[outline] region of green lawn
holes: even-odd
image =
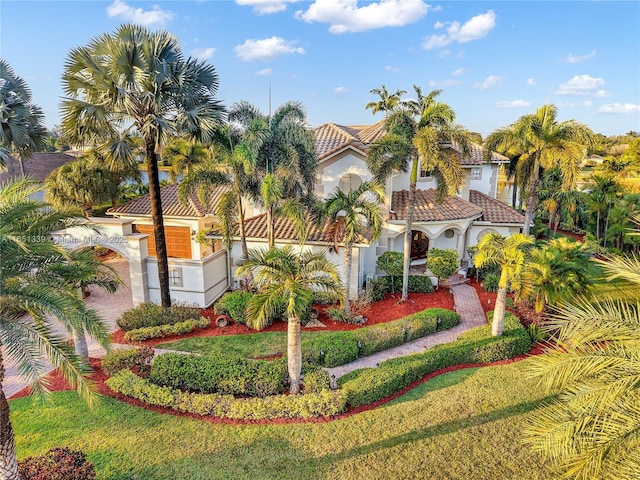
[[[226,336],[196,337],[159,344],[157,348],[207,354],[217,354],[222,353],[235,354],[249,358],[262,357],[285,353],[287,346],[287,332],[272,332]],[[316,332],[302,332],[302,340],[309,339],[331,332],[314,331]]]
[[[55,393],[51,404],[35,404],[28,398],[11,401],[12,420],[16,433],[19,458],[41,453],[54,446],[67,446],[84,450],[96,466],[99,479],[199,479],[394,479],[533,480],[554,478],[551,472],[540,464],[540,459],[519,441],[523,422],[529,411],[539,407],[543,394],[534,381],[526,377],[526,360],[509,365],[457,371],[435,378],[385,406],[341,420],[325,423],[257,426],[217,425],[201,421],[154,413],[106,398],[91,412],[73,392]]]

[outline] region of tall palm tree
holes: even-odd
[[[40,107],[32,103],[31,92],[26,82],[20,77],[16,75],[10,65],[4,59],[0,59],[0,105],[2,105],[2,113],[0,117],[0,170],[5,167],[7,158],[11,152],[15,153],[20,163],[21,168],[23,168],[21,160],[27,158],[34,152],[39,151],[45,146],[47,131],[44,125],[44,116]],[[21,173],[24,175],[24,168]]]
[[[531,362],[531,374],[540,377],[547,392],[555,395],[545,408],[536,410],[529,418],[526,439],[561,471],[560,478],[593,479],[635,479],[640,471],[640,455],[637,447],[640,427],[640,262],[638,257],[610,257],[600,262],[608,286],[615,282],[616,288],[596,291],[592,297],[581,297],[563,305],[561,309],[548,326],[555,344]]]
[[[344,244],[344,280],[345,284],[344,301],[344,311],[347,318],[351,318],[351,310],[349,296],[351,281],[351,275],[353,251],[353,245],[360,239],[367,236],[372,240],[379,238],[382,230],[382,214],[381,205],[384,201],[385,192],[383,187],[374,182],[364,182],[357,188],[349,192],[344,192],[338,188],[334,193],[322,203],[319,222],[327,224],[327,232],[333,240],[337,252],[339,243]]]
[[[306,218],[303,205],[309,206],[313,205],[316,180],[317,163],[313,133],[307,121],[305,110],[301,103],[291,101],[279,106],[272,115],[266,115],[253,105],[247,102],[239,102],[230,109],[229,121],[238,125],[244,131],[248,133],[246,137],[247,143],[256,153],[256,170],[263,179],[260,198],[266,213],[270,249],[274,246],[275,238],[274,234],[275,220],[278,214],[283,214],[294,220],[299,225],[301,219]]]
[[[520,155],[519,162],[523,164],[522,168],[529,172],[527,177],[520,177],[527,187],[525,218],[523,233],[528,236],[537,206],[537,191],[540,172],[540,168],[558,167],[562,170],[563,190],[574,189],[580,172],[582,160],[594,144],[594,134],[587,126],[573,120],[557,122],[557,108],[552,105],[544,105],[533,114],[524,115],[511,125],[497,129],[488,136],[484,142],[485,152],[489,160],[492,151],[502,153],[510,151]]]
[[[207,144],[215,126],[219,124],[224,109],[215,97],[218,86],[218,76],[214,67],[192,58],[185,58],[175,37],[166,31],[150,31],[137,25],[122,25],[112,34],[103,34],[90,41],[88,45],[72,49],[67,58],[63,75],[63,88],[67,98],[62,102],[63,120],[62,124],[66,137],[71,142],[81,144],[100,144],[121,136],[123,132],[137,132],[142,138],[149,179],[149,190],[159,276],[161,303],[166,307],[171,305],[166,244],[164,231],[158,172],[159,153],[170,138],[180,134]]]
[[[95,396],[87,377],[91,367],[79,358],[67,344],[65,336],[56,333],[53,322],[58,321],[67,332],[86,332],[100,342],[101,346],[108,347],[109,340],[107,328],[96,312],[86,307],[75,287],[50,274],[51,266],[57,265],[58,273],[68,275],[64,270],[70,266],[68,252],[51,241],[48,234],[61,228],[86,225],[86,220],[50,210],[41,202],[29,198],[42,190],[35,182],[24,179],[0,185],[0,302],[0,386],[4,379],[6,361],[16,364],[21,375],[32,384],[35,393],[46,391],[44,375],[48,370],[45,358],[75,387],[79,394],[91,403]],[[18,479],[14,436],[9,417],[9,406],[4,392],[0,387],[0,479]]]
[[[588,192],[587,201],[588,210],[596,216],[595,235],[598,242],[604,238],[604,244],[606,247],[606,234],[608,227],[609,214],[617,199],[622,193],[622,188],[614,176],[610,175],[593,174],[590,178],[585,188]]]
[[[400,105],[402,96],[407,92],[399,89],[391,95],[384,84],[379,88],[374,88],[369,92],[380,97],[379,101],[373,101],[366,104],[365,109],[371,109],[373,115],[381,111],[387,115],[397,107]]]
[[[385,118],[385,133],[370,149],[367,158],[367,164],[376,181],[383,184],[391,174],[398,171],[410,173],[410,181],[404,245],[404,254],[402,300],[406,301],[408,297],[408,278],[410,266],[411,244],[411,233],[415,207],[416,189],[419,170],[430,171],[437,183],[437,197],[440,202],[446,195],[455,193],[463,184],[464,174],[460,159],[451,149],[443,148],[445,144],[455,144],[461,149],[464,156],[468,155],[470,148],[468,132],[462,127],[454,123],[456,115],[449,105],[435,100],[442,90],[433,90],[427,96],[423,95],[420,88],[413,85],[418,99],[404,102]]]
[[[180,175],[188,174],[196,167],[204,162],[209,155],[207,148],[203,145],[196,142],[191,142],[182,138],[175,138],[169,141],[162,154],[163,158],[171,163],[171,168],[169,173],[170,181],[175,182]]]
[[[264,249],[251,249],[248,256],[241,259],[237,273],[241,276],[253,275],[258,292],[250,301],[248,307],[248,324],[254,328],[261,329],[265,327],[270,319],[279,311],[284,303],[288,324],[287,361],[290,380],[290,392],[296,395],[299,391],[302,358],[301,353],[300,317],[310,307],[315,289],[319,289],[339,298],[341,287],[336,267],[326,259],[324,252],[314,253],[308,250],[297,253],[288,245],[282,248]]]
[[[478,245],[478,250],[474,257],[474,266],[481,267],[488,265],[497,265],[500,269],[500,276],[498,284],[498,290],[494,310],[492,325],[492,336],[498,336],[502,335],[506,305],[507,292],[510,287],[520,287],[525,267],[526,251],[527,247],[534,244],[533,238],[523,234],[516,234],[506,237],[496,233],[489,233],[482,238]]]

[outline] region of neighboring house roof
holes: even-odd
[[[469,201],[482,209],[482,216],[476,221],[488,222],[494,224],[524,224],[525,217],[512,208],[498,200],[476,190],[470,190],[469,195]]]
[[[414,215],[414,222],[427,222],[446,221],[476,217],[482,214],[482,208],[459,197],[453,196],[446,197],[441,203],[436,203],[436,192],[433,188],[426,190],[416,190],[415,208]],[[407,218],[409,190],[402,190],[392,192],[390,220],[404,221]]]
[[[344,126],[332,123],[326,123],[314,129],[316,151],[319,161],[339,151],[349,147],[355,148],[366,153],[370,145],[376,142],[384,133],[384,119],[372,125],[360,126]],[[484,154],[484,149],[479,145],[472,142],[470,155],[462,158],[461,150],[456,144],[447,146],[457,152],[460,157],[463,166],[468,166],[481,165],[485,163]],[[508,158],[493,151],[491,158],[492,163],[498,163],[509,162]]]
[[[35,179],[40,182],[44,182],[47,176],[55,169],[71,161],[76,160],[75,157],[62,153],[34,153],[31,157],[22,161],[22,165],[24,169],[24,175]],[[5,182],[13,178],[22,177],[23,173],[20,165],[20,161],[11,155],[6,162],[6,171],[0,172],[0,181]]]
[[[210,190],[207,204],[202,204],[198,199],[195,193],[189,195],[186,204],[182,204],[179,200],[178,195],[178,189],[179,183],[175,183],[161,188],[161,199],[163,214],[165,216],[190,217],[203,217],[207,215],[214,215],[218,204],[222,195],[230,188],[225,186],[215,187]],[[149,193],[122,205],[108,210],[107,213],[112,214],[137,215],[151,215],[151,206]]]

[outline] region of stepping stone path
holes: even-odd
[[[455,341],[460,334],[470,329],[487,323],[486,317],[475,289],[465,283],[451,287],[454,298],[454,309],[461,315],[460,323],[453,328],[435,333],[408,343],[361,358],[353,362],[336,367],[326,369],[331,377],[335,375],[336,379],[354,370],[370,367],[377,367],[381,362],[393,358],[406,356],[421,352],[436,345]]]

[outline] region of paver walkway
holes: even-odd
[[[398,357],[406,356],[421,352],[436,345],[454,341],[462,333],[472,328],[486,324],[486,318],[478,296],[474,288],[464,284],[451,287],[454,297],[454,308],[461,317],[460,322],[457,326],[387,350],[382,351],[347,364],[336,367],[326,369],[330,374],[338,378],[354,370],[370,367],[377,367],[382,361]]]

